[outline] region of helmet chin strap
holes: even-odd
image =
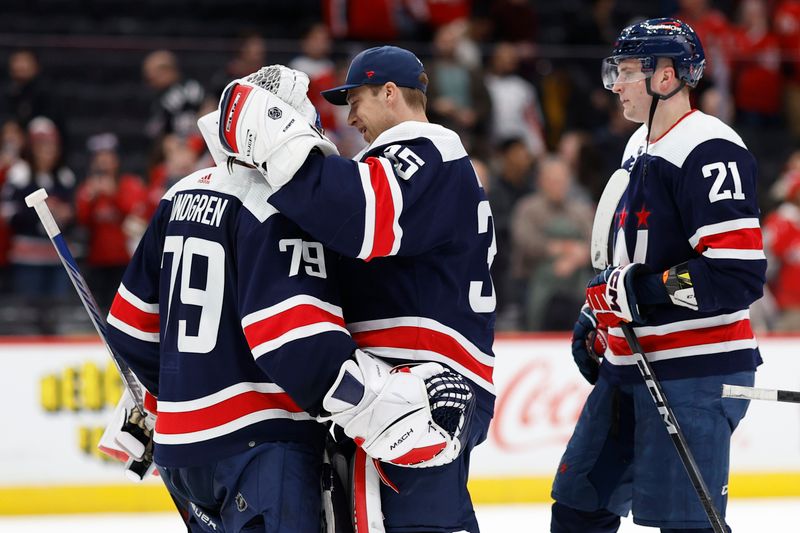
[[[679,92],[687,84],[681,78],[679,86],[670,92],[664,95],[654,92],[651,85],[652,77],[648,77],[646,80],[646,92],[652,97],[649,112],[647,126],[648,130],[647,135],[647,144],[649,144],[653,120],[659,100],[667,100]]]
[[[643,163],[644,165],[642,179],[644,181],[647,175],[647,161],[646,157],[648,153],[654,116],[657,108],[658,102],[661,100],[666,100],[679,92],[685,85],[685,81],[681,79],[679,85],[677,88],[665,95],[656,93],[652,90],[651,83],[652,77],[648,77],[646,80],[646,91],[651,97],[651,103],[648,116],[647,127],[647,133],[644,153],[643,156],[645,158]]]

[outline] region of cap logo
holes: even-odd
[[[370,79],[373,78],[373,77],[375,73],[373,70],[370,70],[365,72],[367,77]]]

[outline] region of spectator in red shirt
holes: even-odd
[[[764,224],[765,250],[768,254],[770,267],[769,274],[769,284],[781,313],[775,329],[782,331],[800,331],[800,172],[793,171],[783,178],[785,194],[783,203],[773,212],[766,217]]]
[[[706,64],[704,76],[694,93],[696,98],[700,98],[702,93],[712,84],[724,97],[728,98],[730,87],[731,68],[730,61],[734,51],[735,30],[725,15],[720,11],[712,8],[709,0],[679,0],[679,11],[675,17],[691,25],[702,42],[706,58]]]
[[[736,56],[733,62],[734,82],[734,96],[738,122],[752,126],[769,126],[777,123],[781,107],[782,85],[780,70],[780,46],[778,38],[769,28],[769,13],[764,0],[743,0],[739,9],[740,26],[736,28]]]
[[[785,108],[790,131],[795,139],[800,139],[800,0],[782,0],[775,9],[773,21],[775,30],[781,46],[785,96]]]
[[[146,191],[142,180],[136,175],[121,173],[119,157],[116,151],[117,141],[115,135],[107,133],[90,138],[88,143],[91,157],[88,175],[78,190],[76,201],[76,215],[78,223],[88,229],[89,245],[87,258],[87,281],[101,309],[108,309],[141,233],[137,228],[144,228],[147,222],[144,218],[146,210]]]

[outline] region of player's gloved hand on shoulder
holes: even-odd
[[[643,264],[633,263],[625,266],[609,267],[593,278],[589,283],[586,290],[587,302],[598,321],[608,327],[616,327],[623,323],[645,323],[639,311],[634,284],[635,277],[646,270]]]
[[[448,464],[457,458],[462,448],[462,439],[466,438],[475,400],[473,393],[465,378],[437,363],[425,363],[392,368],[382,361],[360,350],[356,350],[354,359],[346,361],[342,366],[335,382],[324,398],[322,406],[327,413],[320,420],[330,420],[341,427],[370,457],[403,467],[430,467]]]
[[[304,73],[274,64],[242,79],[233,80],[225,89],[220,100],[219,137],[224,154],[255,166],[273,188],[279,188],[289,181],[305,161],[312,150],[317,149],[324,155],[338,154],[336,147],[315,125],[317,114],[306,95],[308,79]]]
[[[590,384],[594,385],[598,379],[600,362],[605,353],[608,344],[607,337],[607,328],[598,322],[588,304],[584,304],[574,327],[572,337],[572,355],[581,373]]]

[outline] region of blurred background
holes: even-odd
[[[341,82],[351,56],[368,46],[390,42],[413,50],[423,61],[430,76],[428,117],[460,133],[488,191],[496,226],[499,252],[492,267],[498,299],[499,331],[561,331],[571,329],[590,273],[588,244],[595,203],[608,176],[617,168],[625,143],[637,125],[624,120],[615,96],[602,88],[598,67],[622,27],[645,17],[676,16],[691,24],[702,38],[708,61],[706,74],[694,95],[694,106],[733,125],[759,160],[762,220],[770,262],[770,293],[753,307],[753,323],[761,332],[800,330],[800,39],[800,0],[664,0],[644,3],[631,0],[172,0],[3,0],[0,10],[1,118],[0,162],[0,335],[72,335],[92,330],[33,211],[24,206],[24,195],[41,186],[48,190],[54,212],[102,308],[109,305],[126,264],[161,195],[175,180],[212,162],[197,131],[196,118],[214,108],[226,82],[276,62],[307,72],[312,80],[310,93],[321,114],[323,124],[344,155],[356,154],[364,141],[346,122],[347,107],[335,108],[320,98],[317,92]]]

